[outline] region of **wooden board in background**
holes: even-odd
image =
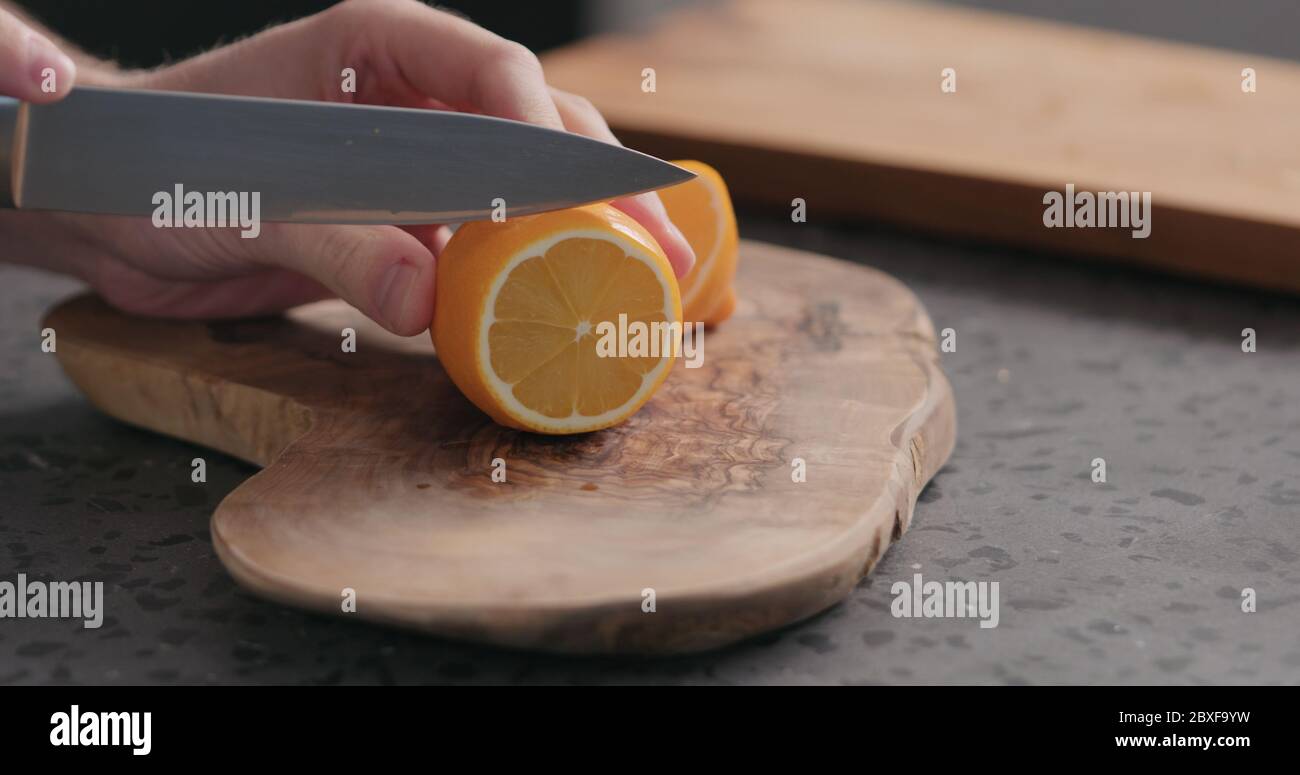
[[[44,324],[57,330],[59,360],[93,404],[118,419],[233,454],[266,467],[223,499],[212,520],[213,542],[227,568],[245,587],[276,600],[339,615],[342,589],[356,590],[358,617],[486,643],[576,653],[675,653],[716,647],[808,617],[842,599],[909,525],[918,493],[949,456],[955,440],[955,409],[949,384],[940,369],[932,325],[915,297],[897,281],[871,269],[759,243],[742,242],[736,317],[706,334],[703,368],[677,367],[657,396],[625,425],[583,436],[543,437],[499,427],[462,398],[441,368],[426,337],[402,339],[383,332],[341,301],[309,305],[283,318],[219,323],[149,320],[114,312],[95,296],[82,296],[53,309]],[[358,329],[358,352],[342,354],[340,330]],[[506,460],[508,482],[491,482],[492,459]],[[806,460],[807,481],[792,482],[793,459]],[[641,611],[645,588],[657,590],[656,612]]]
[[[847,215],[885,219],[905,226],[1047,249],[1109,256],[1181,273],[1290,291],[1300,288],[1300,64],[938,4],[827,0],[738,0],[670,13],[645,35],[598,37],[545,56],[548,81],[592,99],[628,145],[668,158],[699,158],[719,167],[737,199],[789,209],[792,197],[806,198],[810,219]],[[1155,209],[1151,237],[1132,240],[1128,229],[1044,228],[1042,194],[1069,184],[1090,191],[1152,191]],[[941,69],[957,70],[957,93],[940,92]],[[1259,91],[1243,94],[1241,70],[1255,68]],[[642,92],[642,70],[656,69],[656,93]]]

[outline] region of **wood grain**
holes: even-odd
[[[458,395],[424,337],[402,339],[386,334],[339,301],[302,307],[283,318],[213,323],[148,320],[116,313],[94,296],[77,297],[49,313],[63,368],[96,406],[122,420],[226,452],[266,467],[226,497],[213,516],[212,535],[219,555],[236,579],[259,595],[338,615],[344,587],[357,591],[358,617],[481,642],[561,652],[673,653],[713,648],[805,618],[841,600],[910,524],[917,494],[949,456],[956,433],[951,389],[938,364],[932,325],[915,297],[896,280],[864,267],[754,242],[743,242],[736,317],[706,335],[703,368],[677,367],[660,393],[626,425],[575,437],[542,437],[498,427]],[[340,352],[344,325],[359,331],[358,353]],[[506,460],[508,482],[491,482],[492,459]],[[792,482],[792,460],[806,460],[807,482]],[[645,588],[656,590],[656,612],[641,611]]]
[[[947,234],[1137,262],[1164,270],[1289,291],[1300,291],[1300,114],[1300,64],[937,4],[825,0],[740,0],[673,13],[646,35],[596,37],[544,57],[548,81],[592,99],[627,144],[666,158],[700,158],[720,169],[737,199],[787,209],[793,197],[805,197],[810,219],[860,215]],[[1043,194],[1069,184],[1081,191],[1151,191],[1155,210],[1149,239],[1132,239],[1128,229],[1045,228]],[[940,72],[948,66],[957,70],[957,92],[942,93]],[[1258,92],[1242,93],[1244,67],[1256,69]],[[656,68],[656,92],[642,92],[642,69]]]

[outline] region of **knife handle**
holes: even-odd
[[[20,101],[6,97],[0,97],[0,208],[10,209],[15,208],[23,153],[25,130],[25,105]]]

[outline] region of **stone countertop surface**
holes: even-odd
[[[39,322],[45,308],[78,290],[77,283],[25,269],[0,266],[0,581],[30,576],[105,581],[106,619],[97,631],[76,620],[0,619],[0,683],[409,683],[1295,683],[1300,680],[1300,299],[1220,287],[1109,265],[1004,249],[938,242],[868,226],[792,224],[746,214],[742,234],[879,267],[909,285],[926,305],[937,329],[954,328],[957,350],[941,356],[958,403],[959,438],[952,459],[921,495],[911,529],[845,601],[809,621],[722,651],[671,659],[565,658],[492,649],[305,613],[257,599],[236,586],[214,556],[207,521],[218,502],[256,469],[233,459],[117,423],[92,409],[40,347]],[[927,581],[998,581],[1001,615],[997,628],[981,629],[975,619],[894,618],[890,586],[917,573]],[[189,483],[190,460],[200,453],[209,461],[206,486]],[[1242,328],[1257,330],[1257,353],[1242,352]],[[1106,459],[1107,482],[1093,483],[1091,460]],[[1242,612],[1242,590],[1255,590],[1257,611]]]

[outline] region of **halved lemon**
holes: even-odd
[[[667,376],[676,353],[666,336],[680,337],[682,315],[678,286],[671,267],[657,242],[633,219],[609,205],[600,204],[495,222],[473,222],[459,228],[438,259],[433,340],[444,369],[467,398],[501,425],[543,433],[563,434],[593,431],[623,422],[647,402]]]
[[[717,171],[703,162],[685,160],[672,162],[695,173],[697,177],[689,181],[658,191],[670,217],[696,252],[696,263],[690,272],[679,281],[685,321],[715,325],[729,318],[735,307],[734,280],[738,262],[738,237],[736,221],[729,193],[725,183]]]

